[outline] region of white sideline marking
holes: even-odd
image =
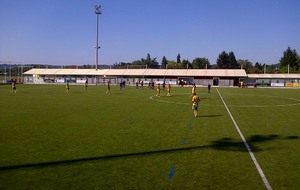
[[[218,88],[216,88],[217,91],[223,103],[235,126],[235,127],[239,134],[244,144],[245,145],[248,152],[261,177],[265,185],[266,189],[271,190],[272,190],[272,188],[269,183],[263,171],[255,157],[251,149],[243,135],[237,124],[234,119],[223,98],[218,90]]]

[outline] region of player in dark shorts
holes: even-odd
[[[12,90],[15,94],[17,91],[16,86],[16,82],[14,80],[12,83]]]

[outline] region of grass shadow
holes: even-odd
[[[287,137],[285,138],[287,139],[299,139],[299,136],[289,136]]]
[[[220,117],[224,115],[220,115],[214,114],[216,115],[201,115],[197,117]]]
[[[33,163],[16,165],[6,166],[0,166],[0,171],[9,170],[21,169],[26,168],[33,168],[48,167],[61,165],[72,164],[83,162],[87,162],[107,159],[111,159],[129,157],[147,156],[151,155],[160,154],[173,153],[185,151],[191,151],[210,148],[218,150],[227,151],[237,151],[248,152],[244,144],[245,143],[240,140],[229,138],[222,138],[222,139],[214,141],[210,144],[205,146],[200,146],[184,147],[165,149],[160,150],[146,151],[133,153],[129,153],[110,155],[99,156],[95,157],[83,158],[74,159],[58,161],[54,161],[38,163]],[[262,151],[262,149],[259,149],[258,144],[264,142],[268,141],[281,140],[292,140],[299,139],[299,136],[295,136],[281,137],[278,135],[252,135],[247,141],[251,148],[252,152]]]
[[[237,141],[231,138],[222,138],[222,139],[214,141],[212,141],[211,146],[213,149],[229,151],[247,151],[243,142],[241,141]]]
[[[82,162],[86,162],[99,160],[110,159],[119,158],[130,157],[145,156],[149,155],[158,154],[172,153],[180,151],[187,151],[199,149],[207,148],[207,146],[195,146],[191,147],[187,147],[177,148],[166,149],[160,150],[148,151],[133,153],[118,154],[112,155],[107,155],[95,157],[83,158],[74,159],[58,161],[43,162],[39,163],[24,164],[18,165],[4,166],[0,166],[0,171],[5,170],[10,170],[26,168],[46,167],[60,165],[70,164]]]
[[[294,140],[299,138],[299,136],[294,136],[282,137],[278,135],[254,135],[252,136],[251,136],[246,140],[251,149],[252,152],[255,152],[262,151],[262,150],[259,146],[260,143],[264,143],[268,141],[281,140]],[[221,139],[216,141],[212,141],[211,147],[218,150],[231,151],[248,151],[245,146],[244,142],[230,138],[223,138]]]

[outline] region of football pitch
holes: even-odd
[[[82,85],[70,85],[70,92],[66,93],[64,85],[17,85],[17,93],[12,93],[10,85],[0,85],[0,189],[197,189],[231,189],[300,189],[300,89],[252,88],[212,88],[211,93],[207,93],[207,88],[197,88],[197,92],[201,99],[198,118],[194,118],[191,102],[191,87],[172,87],[170,98],[162,89],[160,98],[155,96],[156,90],[126,86],[122,91],[118,86],[111,86],[111,94],[106,94],[106,86],[89,86],[86,91]]]

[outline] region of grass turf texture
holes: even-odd
[[[206,87],[197,89],[202,99],[199,111],[200,117],[194,119],[190,99],[191,88],[172,87],[170,97],[166,97],[166,92],[162,91],[160,98],[150,97],[156,94],[155,90],[128,87],[120,91],[118,86],[112,86],[111,94],[107,95],[105,86],[89,86],[86,92],[82,86],[70,86],[70,93],[66,95],[64,85],[17,85],[17,94],[11,93],[11,86],[1,86],[0,87],[1,122],[0,133],[0,189],[266,189],[215,88],[208,95]],[[297,189],[300,185],[300,131],[299,127],[300,99],[300,89],[254,89],[218,88],[220,92],[263,170],[273,189]]]

